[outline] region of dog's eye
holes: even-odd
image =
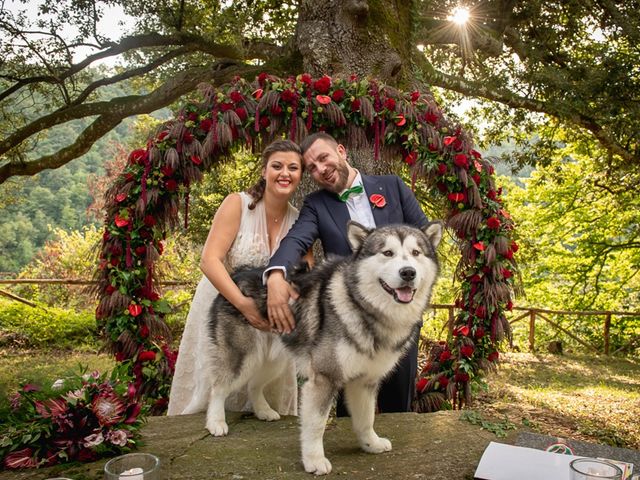
[[[412,252],[413,257],[414,256],[418,256],[420,255],[420,251],[416,249],[415,248]]]
[[[386,250],[382,252],[383,255],[387,257],[391,257],[393,256],[393,252],[390,250]]]

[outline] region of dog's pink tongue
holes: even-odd
[[[399,288],[395,289],[396,294],[399,301],[407,303],[411,301],[413,296],[413,289],[410,287],[401,287],[403,288]]]

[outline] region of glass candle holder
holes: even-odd
[[[160,480],[160,462],[158,457],[152,454],[146,453],[130,453],[112,459],[107,462],[104,467],[104,480]]]
[[[622,480],[622,470],[617,466],[611,463],[601,460],[590,458],[580,458],[570,462],[570,480],[604,480]]]

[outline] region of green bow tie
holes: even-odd
[[[340,201],[345,202],[346,202],[351,195],[360,194],[364,192],[364,189],[362,185],[357,185],[343,191],[339,196],[338,195]]]

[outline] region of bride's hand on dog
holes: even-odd
[[[241,313],[246,319],[250,325],[257,329],[268,332],[271,331],[271,324],[260,313],[258,309],[254,300],[249,297],[245,297],[242,307],[239,309]]]
[[[267,280],[267,310],[270,323],[273,329],[280,333],[290,333],[295,327],[295,320],[289,304],[290,298],[297,299],[300,295],[286,280],[281,272],[277,271],[270,274]]]

